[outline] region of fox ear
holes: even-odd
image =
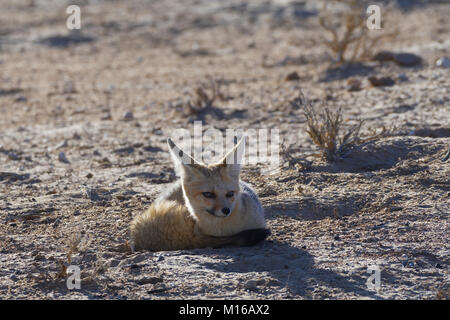
[[[203,166],[178,147],[169,137],[167,141],[169,148],[170,154],[171,154],[175,169],[175,173],[182,178],[189,178],[201,174],[201,169]]]
[[[246,137],[244,136],[234,147],[224,158],[221,163],[226,169],[226,172],[232,177],[238,178],[240,174],[241,166],[244,154],[245,154]],[[235,137],[235,141],[238,139]]]

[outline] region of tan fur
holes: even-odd
[[[210,245],[210,239],[201,236],[195,229],[196,224],[194,219],[189,213],[186,207],[174,201],[162,201],[151,205],[149,209],[143,214],[136,217],[131,224],[131,231],[134,248],[138,250],[145,249],[153,251],[181,249],[189,249],[199,247],[204,247]]]
[[[150,207],[146,212],[134,218],[130,226],[132,244],[136,250],[146,249],[154,251],[165,250],[173,250],[234,245],[250,245],[263,239],[268,235],[262,207],[255,193],[248,184],[239,180],[239,168],[223,163],[208,166],[203,164],[187,165],[177,161],[178,149],[175,154],[174,162],[182,177],[179,181],[168,188]],[[214,198],[208,198],[204,196],[205,191],[214,193]],[[229,208],[229,214],[222,213],[222,208]],[[169,147],[177,148],[169,139]],[[235,192],[233,196],[226,196],[231,191]]]

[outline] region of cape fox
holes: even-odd
[[[152,251],[185,249],[230,246],[249,246],[264,240],[271,233],[266,227],[263,209],[256,194],[248,184],[240,180],[240,158],[245,147],[244,137],[221,162],[211,165],[203,164],[193,159],[173,143],[170,137],[167,141],[173,159],[176,173],[180,176],[180,180],[170,186],[150,207],[147,211],[133,219],[130,230],[132,245],[135,250],[147,249]]]

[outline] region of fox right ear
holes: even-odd
[[[182,178],[186,178],[194,176],[200,174],[202,165],[197,162],[191,157],[177,146],[169,137],[167,141],[174,165],[176,174]]]

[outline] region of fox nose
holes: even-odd
[[[230,213],[230,209],[226,207],[222,208],[222,213],[226,215],[228,215]]]

